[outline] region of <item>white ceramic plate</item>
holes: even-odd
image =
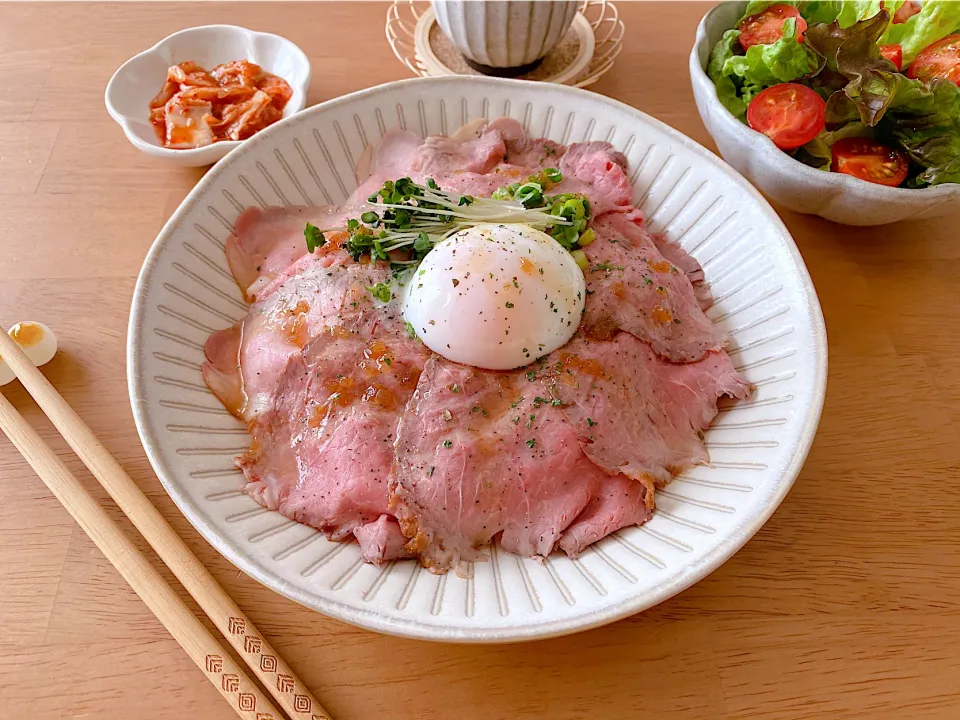
[[[826,373],[826,336],[818,301],[801,258],[786,228],[759,194],[727,165],[688,138],[633,108],[589,92],[561,86],[490,79],[423,78],[384,85],[324,103],[263,131],[232,153],[203,178],[166,225],[149,253],[138,282],[130,322],[127,369],[134,415],[149,458],[170,495],[204,537],[246,573],[293,600],[331,616],[377,631],[447,641],[498,642],[557,635],[604,624],[654,605],[703,578],[738,550],[770,516],[792,485],[813,438],[823,403]],[[451,133],[470,119],[505,115],[519,119],[531,134],[561,141],[608,140],[627,155],[637,203],[654,230],[664,231],[701,261],[718,302],[707,314],[732,334],[734,362],[758,389],[752,400],[724,410],[706,436],[713,464],[694,469],[658,494],[658,511],[646,526],[617,532],[573,561],[557,553],[542,563],[494,550],[490,562],[474,564],[471,578],[431,574],[412,561],[395,562],[381,569],[362,563],[356,544],[329,543],[319,532],[265,510],[238,490],[242,479],[231,460],[247,445],[247,432],[205,388],[199,371],[206,335],[241,318],[247,309],[226,266],[222,247],[240,210],[249,205],[338,203],[357,185],[353,167],[365,147],[396,127],[422,134]]]

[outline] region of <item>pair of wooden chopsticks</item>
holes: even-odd
[[[331,720],[323,708],[190,550],[115,459],[1,326],[0,354],[62,436],[266,688],[292,720]],[[17,410],[0,393],[0,428],[66,509],[240,716],[248,720],[283,720],[283,716],[214,635],[200,621]]]

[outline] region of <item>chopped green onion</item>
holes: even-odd
[[[304,235],[308,252],[312,254],[314,250],[322,246],[326,243],[326,239],[323,233],[315,226],[308,222],[307,222],[304,229]]]
[[[589,262],[585,254],[582,250],[577,249],[572,251],[571,254],[577,265],[581,270],[585,270],[588,266]]]
[[[380,282],[371,287],[367,287],[367,289],[374,298],[384,303],[388,302],[393,298],[393,294],[388,284]]]
[[[514,197],[523,204],[525,208],[529,209],[542,206],[543,202],[543,189],[540,184],[533,182],[529,182],[520,186],[514,193]]]

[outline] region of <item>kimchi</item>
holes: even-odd
[[[292,89],[284,79],[265,71],[259,66],[243,59],[217,66],[210,72],[191,60],[169,68],[164,86],[150,104],[150,121],[164,147],[175,149],[199,148],[221,140],[243,140],[280,119],[284,108],[292,95]]]

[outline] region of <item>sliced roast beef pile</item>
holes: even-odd
[[[574,427],[546,396],[547,390],[521,372],[493,373],[434,358],[427,362],[413,398],[404,413],[397,432],[396,467],[392,487],[403,534],[413,538],[411,545],[428,567],[444,568],[483,557],[479,550],[501,532],[501,544],[507,550],[528,556],[549,554],[567,528],[600,490],[608,475],[588,460],[582,451]]]
[[[724,337],[705,315],[690,279],[677,265],[667,260],[650,235],[640,226],[638,212],[607,213],[593,222],[597,239],[584,250],[590,263],[584,272],[590,297],[582,321],[582,327],[589,336],[599,340],[609,340],[622,330],[648,343],[658,355],[675,362],[690,362],[702,359],[708,352],[722,349]],[[699,265],[677,245],[668,252],[702,277]]]
[[[728,355],[723,351],[711,352],[696,363],[674,363],[659,357],[648,344],[625,332],[619,332],[611,341],[599,342],[581,335],[551,355],[537,374],[550,384],[552,401],[559,401],[565,415],[574,427],[587,456],[606,472],[653,479],[662,483],[684,469],[708,460],[699,434],[707,428],[717,413],[716,400],[723,395],[745,398],[750,389],[738,376]]]
[[[484,548],[498,537],[504,550],[540,558],[559,548],[571,556],[620,528],[645,522],[653,512],[656,487],[686,468],[708,460],[701,435],[715,417],[720,396],[746,397],[750,391],[723,350],[724,337],[702,312],[712,301],[699,264],[679,247],[648,233],[632,205],[625,158],[606,143],[577,143],[567,146],[526,136],[518,122],[502,118],[465,127],[454,136],[419,139],[409,133],[390,133],[362,162],[357,174],[368,177],[343,206],[248,209],[240,216],[225,249],[230,267],[252,308],[235,326],[213,333],[207,341],[203,377],[216,396],[251,428],[252,447],[236,461],[246,476],[246,491],[264,506],[319,529],[336,541],[356,537],[364,560],[376,563],[413,555],[437,573],[485,558]],[[460,365],[431,354],[405,327],[398,300],[375,301],[368,289],[391,276],[387,263],[359,264],[340,248],[337,233],[314,254],[307,254],[303,234],[306,221],[323,228],[338,227],[364,211],[366,198],[386,180],[408,175],[420,183],[431,177],[446,191],[483,196],[547,167],[560,167],[565,179],[552,191],[581,193],[591,201],[596,239],[586,248],[588,297],[580,330],[568,344],[520,371],[494,372]]]
[[[247,490],[265,506],[325,531],[333,539],[342,539],[370,524],[380,524],[388,539],[384,541],[379,530],[370,529],[358,535],[364,557],[374,562],[384,559],[389,550],[395,557],[404,545],[389,538],[400,534],[394,522],[392,532],[379,520],[388,513],[388,474],[394,458],[393,446],[399,417],[414,392],[425,357],[423,346],[406,338],[404,329],[387,320],[364,330],[348,330],[341,324],[319,332],[301,352],[292,356],[278,381],[273,405],[251,422],[253,445],[238,462],[248,478]]]

